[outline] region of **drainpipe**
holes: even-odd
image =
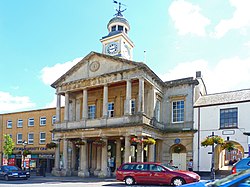
[[[198,107],[198,157],[197,168],[199,172],[200,164],[200,107]]]

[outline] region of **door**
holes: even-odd
[[[138,183],[150,183],[153,181],[151,181],[152,179],[150,177],[150,171],[148,169],[148,164],[140,164],[136,165],[136,166],[134,170],[133,169],[135,181]]]
[[[186,168],[186,153],[172,153],[172,158],[174,166],[177,166],[179,170],[186,170],[187,166]]]
[[[150,176],[151,180],[149,181],[155,184],[168,184],[168,176],[166,171],[162,166],[154,164],[150,164],[149,166]]]

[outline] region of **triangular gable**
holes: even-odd
[[[132,69],[143,64],[139,62],[135,62],[120,58],[94,52],[91,52],[80,61],[63,75],[50,86],[56,88],[58,84],[59,85],[69,82],[78,80],[91,78],[99,76],[105,74],[117,72],[123,70],[124,70]]]

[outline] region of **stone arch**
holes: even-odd
[[[227,150],[223,149],[221,145],[216,145],[215,148],[214,152],[215,170],[231,170],[231,165],[229,165],[229,160],[227,160],[228,158],[227,159],[229,152]],[[233,156],[234,154],[236,157],[236,159],[241,159],[244,155],[244,149],[242,145],[238,142],[230,140],[225,142],[230,142],[234,144],[235,149],[231,151]]]
[[[170,154],[175,153],[186,153],[187,151],[185,146],[181,144],[175,144],[171,146],[170,149]]]
[[[187,153],[186,155],[187,150],[185,146],[181,144],[175,144],[171,146],[169,151],[171,156],[171,160],[173,160],[174,165],[178,167],[178,168],[182,170],[186,170],[186,165],[187,157]]]

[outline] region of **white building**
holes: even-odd
[[[228,165],[230,158],[231,160],[235,159],[237,160],[248,156],[248,151],[249,137],[248,137],[250,129],[249,121],[250,101],[250,89],[241,90],[221,93],[203,95],[195,102],[194,109],[194,128],[198,130],[195,134],[193,144],[194,142],[194,171],[211,171],[212,146],[202,147],[201,142],[208,136],[214,134],[222,137],[225,141],[234,143],[235,149],[229,152],[227,150],[223,150],[220,145],[216,145],[214,154],[215,162],[215,170],[220,170],[229,169]]]

